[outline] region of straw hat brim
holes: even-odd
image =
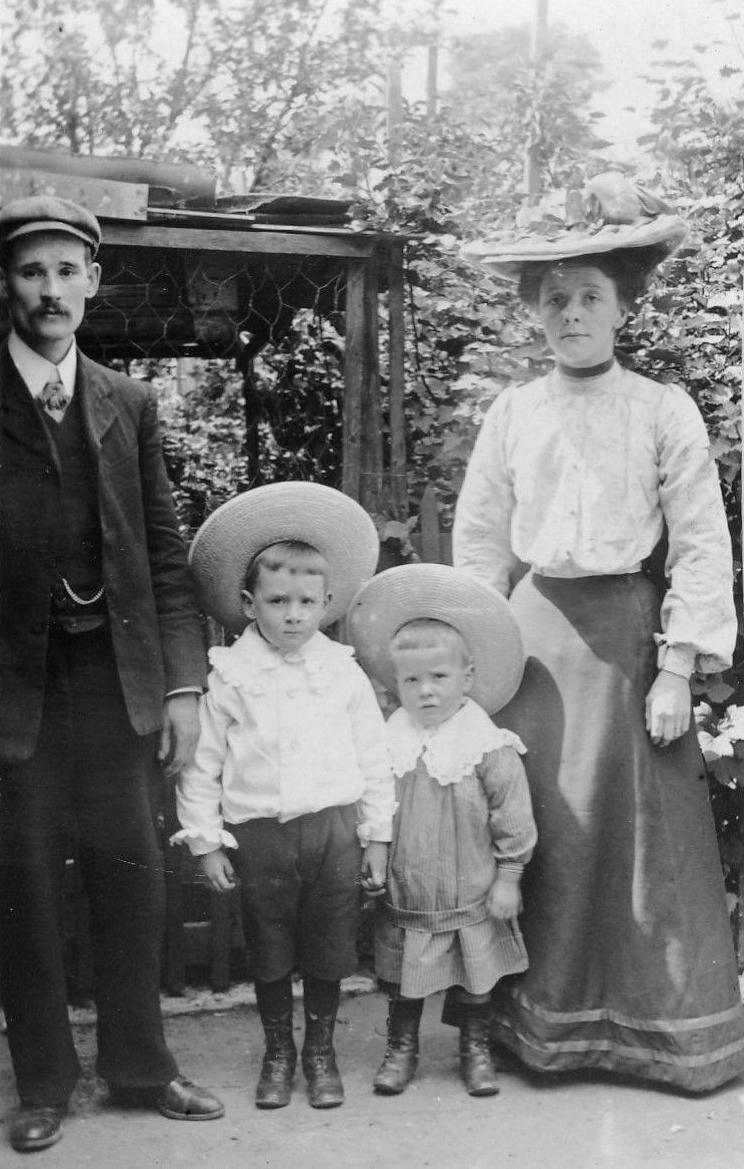
[[[662,215],[648,220],[643,220],[630,224],[606,224],[594,232],[567,230],[554,237],[534,236],[508,240],[476,240],[464,245],[462,251],[463,257],[503,279],[518,280],[525,265],[592,256],[625,249],[652,249],[655,255],[650,267],[671,255],[682,243],[687,233],[687,225],[676,216]]]
[[[412,564],[391,568],[374,577],[360,589],[353,601],[347,619],[348,635],[361,665],[387,689],[395,694],[396,682],[390,648],[391,639],[402,625],[419,618],[436,619],[451,625],[461,634],[474,659],[474,679],[470,696],[492,715],[501,708],[516,694],[524,669],[524,653],[519,629],[507,600],[485,583],[459,570],[444,565]]]
[[[360,586],[375,571],[379,554],[379,539],[373,521],[360,505],[339,491],[324,485],[295,481],[257,487],[238,496],[219,507],[198,530],[191,547],[189,558],[200,607],[232,633],[240,633],[248,623],[240,602],[246,571],[259,552],[280,541],[300,540],[316,548],[328,562],[331,599],[321,625],[328,625],[342,617]]]

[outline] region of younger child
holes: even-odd
[[[392,824],[394,794],[382,717],[372,686],[352,657],[351,648],[329,640],[318,628],[342,617],[359,585],[374,571],[379,544],[373,522],[353,500],[325,486],[293,482],[257,488],[220,507],[199,530],[192,548],[192,566],[205,610],[231,631],[243,633],[231,647],[212,649],[209,689],[200,706],[201,733],[193,764],[182,773],[178,791],[178,815],[183,828],[174,839],[186,840],[213,889],[227,891],[239,881],[246,938],[254,966],[257,1001],[267,1043],[255,1101],[259,1108],[277,1108],[288,1104],[296,1061],[292,1009],[292,973],[298,966],[303,976],[306,1027],[302,1059],[311,1106],[325,1109],[343,1103],[343,1088],[334,1057],[333,1034],[341,979],[355,971],[360,870],[371,887],[383,884]]]
[[[384,1059],[373,1081],[377,1093],[399,1094],[414,1076],[418,1060],[418,1030],[424,997],[445,989],[460,1030],[460,1070],[468,1092],[476,1097],[496,1094],[498,1087],[488,1045],[491,989],[503,976],[526,969],[527,957],[516,919],[521,909],[520,879],[537,839],[526,777],[519,755],[525,751],[515,734],[498,728],[488,718],[515,694],[524,668],[519,632],[505,600],[488,586],[446,566],[417,564],[386,570],[362,588],[349,613],[350,636],[363,666],[389,689],[397,688],[401,704],[387,724],[398,798],[385,894],[376,919],[375,952],[377,974],[389,995],[388,1040]]]

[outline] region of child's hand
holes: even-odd
[[[490,888],[487,897],[487,908],[490,915],[497,920],[505,920],[516,918],[522,910],[522,899],[519,881],[516,881],[497,875]]]
[[[234,870],[225,852],[220,848],[209,853],[201,855],[198,859],[198,867],[200,871],[206,878],[212,889],[219,892],[227,892],[236,887]]]
[[[371,841],[366,847],[362,864],[362,877],[361,884],[366,895],[370,897],[378,897],[382,895],[385,889],[388,854],[389,848],[388,844],[383,842]]]

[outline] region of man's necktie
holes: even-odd
[[[59,375],[58,371],[55,366],[56,378],[46,383],[39,397],[39,401],[43,409],[55,422],[61,423],[72,396],[71,392],[67,390]]]

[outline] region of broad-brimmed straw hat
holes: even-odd
[[[490,715],[502,708],[517,692],[524,669],[524,654],[519,629],[507,600],[487,584],[460,570],[445,565],[411,564],[391,568],[374,577],[360,589],[353,601],[347,617],[348,636],[361,665],[387,689],[395,694],[396,686],[390,643],[395,633],[408,622],[422,618],[439,620],[455,628],[465,641],[474,661],[474,680],[470,694]]]
[[[375,572],[379,554],[379,540],[375,526],[369,515],[351,498],[330,487],[301,481],[290,481],[256,488],[240,495],[219,507],[198,530],[191,547],[189,559],[196,585],[200,607],[232,633],[240,633],[248,623],[240,602],[247,568],[262,550],[280,541],[301,540],[318,550],[328,563],[331,600],[321,623],[327,625],[343,617],[360,585]]]
[[[516,228],[463,245],[462,256],[502,279],[518,281],[524,266],[619,251],[628,252],[639,266],[648,272],[668,257],[680,246],[687,232],[686,224],[674,214],[668,204],[617,172],[607,172],[590,179],[583,191],[555,192],[545,197],[537,206],[525,208],[519,214]]]

